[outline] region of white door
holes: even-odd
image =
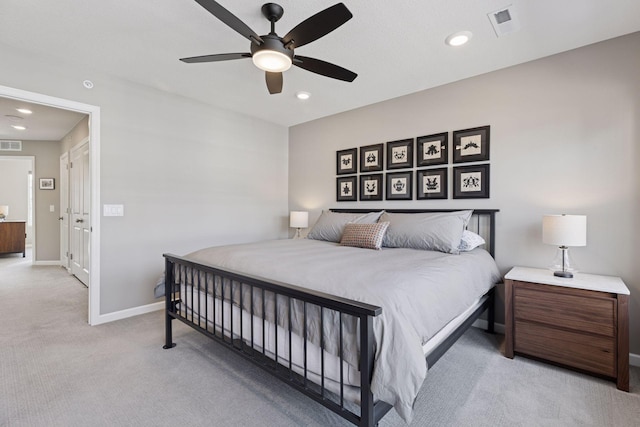
[[[60,255],[61,265],[68,270],[70,270],[69,258],[69,214],[70,210],[69,205],[69,157],[68,153],[64,153],[60,158],[60,180],[59,184],[60,194],[59,215],[60,229]]]
[[[90,218],[90,192],[89,145],[88,141],[71,149],[70,170],[70,206],[71,210],[69,219],[71,231],[69,244],[71,271],[75,276],[87,286],[89,286],[89,271],[90,259],[89,246],[91,229]]]

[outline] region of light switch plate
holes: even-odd
[[[104,206],[103,204],[103,216],[107,217],[108,216],[124,216],[124,206],[122,205],[109,205],[105,204]]]
[[[55,212],[55,207],[54,205],[50,205],[50,212]]]

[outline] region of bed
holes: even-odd
[[[356,425],[373,427],[393,406],[406,421],[411,420],[413,403],[428,370],[483,312],[487,311],[488,331],[493,332],[494,285],[501,279],[493,258],[495,251],[495,210],[385,210],[334,209],[323,214],[306,239],[273,241],[203,249],[183,257],[165,254],[166,305],[166,348],[173,348],[172,320],[179,320],[244,357]],[[473,230],[485,243],[484,247],[460,251],[463,229]],[[366,249],[373,229],[380,250]],[[352,236],[357,229],[356,244],[349,244],[347,235]],[[362,229],[368,232],[365,245],[361,245]],[[420,237],[416,225],[427,234]]]

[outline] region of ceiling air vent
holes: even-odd
[[[0,140],[0,151],[22,151],[22,141],[16,140]]]
[[[498,37],[518,31],[520,28],[520,24],[515,13],[513,5],[509,5],[496,11],[489,13],[488,16],[496,34]]]

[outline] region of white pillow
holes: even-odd
[[[468,230],[464,230],[461,239],[459,247],[459,251],[463,252],[464,251],[470,251],[486,243],[484,239],[479,235],[473,232]]]
[[[379,220],[391,222],[384,237],[383,246],[388,247],[417,249],[422,250],[433,250],[447,253],[458,254],[462,235],[473,212],[472,210],[464,211],[417,213],[392,213],[384,212]]]
[[[306,237],[309,239],[320,240],[339,243],[343,234],[345,225],[349,223],[353,223],[372,224],[377,223],[380,216],[384,211],[373,212],[364,214],[350,213],[340,213],[328,211],[323,211],[321,215]]]

